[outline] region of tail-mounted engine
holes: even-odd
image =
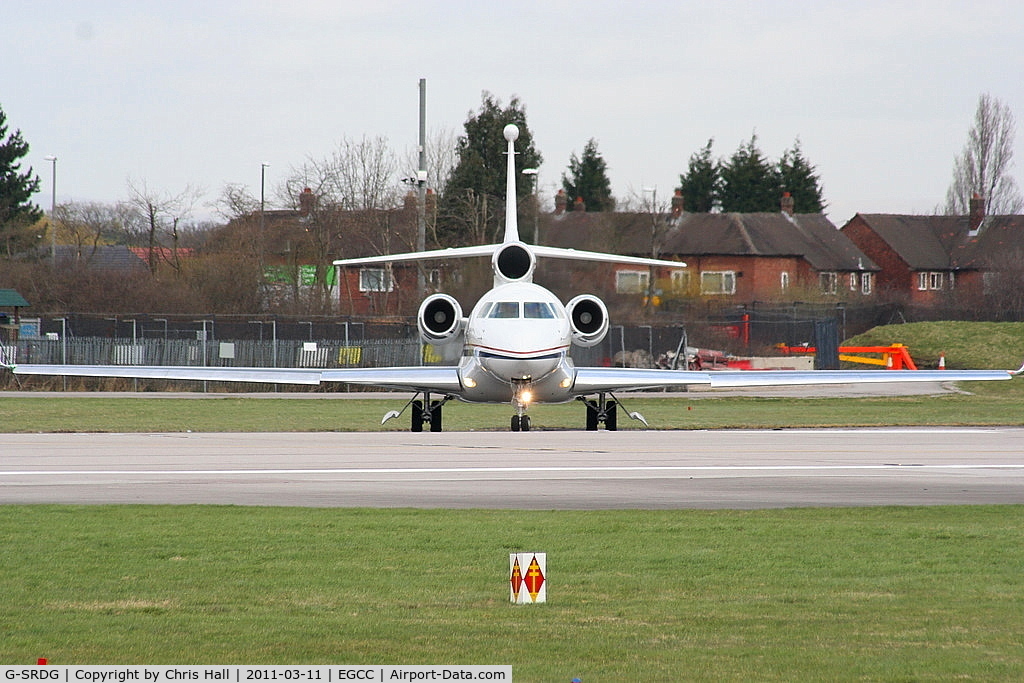
[[[601,342],[605,337],[609,327],[609,317],[606,307],[600,299],[593,295],[585,294],[574,297],[566,306],[566,311],[569,316],[573,343],[585,347],[591,347]]]
[[[492,266],[495,276],[495,284],[502,284],[514,282],[532,282],[532,276],[536,263],[536,258],[532,251],[524,244],[520,242],[510,242],[503,245],[495,251],[492,257]]]
[[[464,319],[461,307],[457,300],[446,294],[433,294],[425,299],[420,306],[417,317],[417,322],[422,339],[426,342],[432,344],[442,344],[452,340],[462,333],[464,323]]]

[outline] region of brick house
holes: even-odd
[[[233,221],[228,225],[240,236],[262,230],[264,276],[270,287],[283,296],[322,287],[337,301],[339,312],[350,315],[404,315],[414,311],[419,304],[416,266],[404,264],[340,269],[339,273],[330,263],[336,259],[414,251],[417,226],[416,196],[410,192],[402,207],[391,209],[349,210],[320,208],[311,189],[307,188],[298,196],[298,208],[267,210],[261,215],[258,211]]]
[[[791,197],[783,197],[779,213],[691,213],[683,211],[681,195],[676,194],[670,214],[560,212],[558,206],[542,227],[543,243],[554,246],[674,259],[687,263],[685,269],[658,269],[652,288],[650,269],[616,265],[609,276],[615,281],[604,283],[606,290],[621,295],[645,295],[652,290],[660,302],[698,298],[729,302],[819,300],[832,301],[873,298],[875,277],[880,267],[832,224],[824,214],[793,214]]]
[[[1024,269],[1024,216],[985,216],[985,201],[977,196],[971,199],[969,216],[866,214],[857,214],[840,230],[883,269],[878,276],[878,287],[884,297],[926,307],[950,303],[962,305],[976,304],[996,287],[1000,274]]]

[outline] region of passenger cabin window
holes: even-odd
[[[487,314],[487,318],[507,319],[520,318],[519,302],[496,302],[491,310]]]
[[[556,316],[551,304],[546,302],[524,302],[523,306],[524,310],[524,318],[533,319],[554,319]]]

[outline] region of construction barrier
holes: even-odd
[[[908,347],[899,343],[888,346],[842,346],[838,347],[840,360],[849,362],[879,366],[894,370],[914,370],[918,369],[910,355]],[[816,353],[816,348],[811,346],[796,346],[776,345],[778,349],[784,353],[796,355],[805,354],[812,354]],[[850,355],[852,354],[880,354],[881,357]],[[944,355],[940,359],[940,368],[944,370]]]

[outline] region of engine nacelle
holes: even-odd
[[[566,304],[566,311],[569,316],[573,342],[579,346],[590,347],[600,343],[605,337],[609,327],[609,317],[606,307],[600,299],[593,295],[583,294],[575,297]]]
[[[422,338],[425,342],[432,344],[441,344],[452,340],[462,333],[464,322],[463,312],[457,300],[446,294],[433,294],[425,299],[421,304],[417,316],[418,327]]]
[[[492,257],[492,266],[496,279],[504,283],[517,282],[532,282],[532,275],[536,265],[536,258],[532,251],[524,244],[520,242],[512,242],[503,245],[495,251]]]

